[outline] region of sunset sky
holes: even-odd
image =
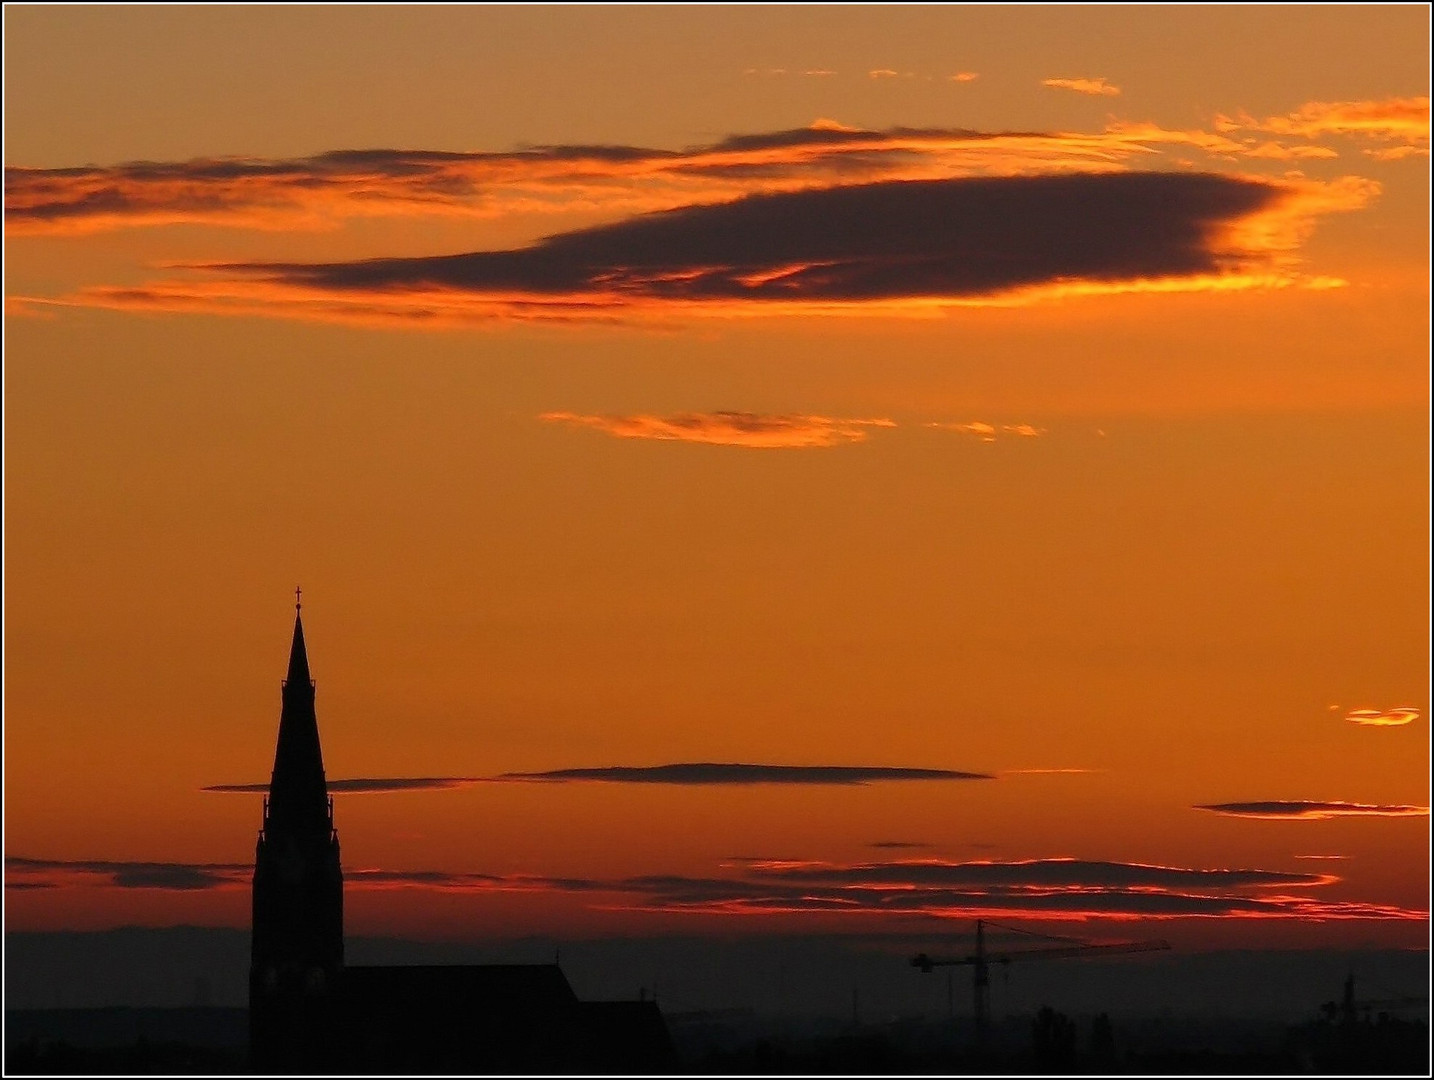
[[[5,929],[248,924],[250,872],[293,627],[294,586],[302,585],[304,626],[343,857],[348,932],[460,939],[522,934],[936,932],[986,917],[1089,938],[1166,937],[1181,948],[1425,946],[1429,931],[1429,16],[1425,7],[426,7],[7,7],[5,13]]]

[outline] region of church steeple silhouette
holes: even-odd
[[[257,1067],[295,1068],[325,1058],[332,1000],[343,965],[343,910],[339,844],[325,778],[315,708],[315,683],[311,680],[303,630],[300,603],[296,602],[296,617],[286,679],[282,685],[282,707],[273,770],[256,849],[253,894],[250,1000],[251,1050]]]

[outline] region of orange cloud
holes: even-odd
[[[974,81],[979,78],[979,73],[967,71],[962,71],[949,76],[948,79],[959,83],[966,83]]]
[[[1416,707],[1397,707],[1389,710],[1358,709],[1347,712],[1345,719],[1356,724],[1370,726],[1401,726],[1406,725],[1419,718],[1422,712]]]
[[[603,321],[787,313],[932,315],[949,306],[1013,306],[1063,296],[1338,285],[1338,280],[1303,276],[1296,252],[1320,216],[1363,206],[1379,186],[1351,176],[1331,183],[1291,177],[1281,181],[1198,173],[1097,172],[840,186],[752,196],[719,205],[697,205],[548,237],[526,248],[442,256],[311,264],[247,263],[188,267],[210,277],[161,281],[134,287],[94,287],[64,298],[20,298],[31,306],[74,305],[131,310],[193,311],[414,327],[482,324],[494,320]],[[1040,430],[1011,424],[1004,433],[1031,436]],[[850,134],[826,129],[811,136]],[[833,219],[849,225],[833,232]]]
[[[996,425],[980,421],[970,422],[927,422],[927,427],[973,435],[984,442],[995,442],[998,434],[1006,434],[1024,437],[1037,437],[1046,434],[1046,429],[1035,427],[1026,423]]]
[[[1230,816],[1275,820],[1322,820],[1337,817],[1394,817],[1429,816],[1430,808],[1403,804],[1366,804],[1337,801],[1317,801],[1291,800],[1281,801],[1241,802],[1200,805],[1195,808]]]
[[[1430,149],[1426,146],[1405,145],[1391,148],[1366,148],[1362,152],[1366,155],[1378,160],[1389,161],[1399,160],[1410,157],[1430,155]]]
[[[1168,148],[1191,148],[1222,157],[1273,153],[1212,132],[1167,130],[1151,124],[1113,124],[1099,133],[989,133],[958,129],[862,130],[821,119],[807,128],[729,137],[717,143],[674,151],[624,146],[550,146],[512,152],[462,152],[411,150],[342,150],[294,159],[223,158],[62,169],[7,168],[5,174],[5,228],[10,234],[69,233],[176,223],[195,223],[257,229],[322,229],[354,217],[441,215],[488,217],[599,208],[610,214],[631,214],[733,200],[742,196],[893,180],[923,180],[1123,170]]]
[[[1120,88],[1111,84],[1103,77],[1096,78],[1050,78],[1042,80],[1042,85],[1051,88],[1068,90],[1083,94],[1097,96],[1118,96],[1121,92]]]
[[[1428,144],[1430,123],[1430,99],[1426,96],[1405,98],[1392,98],[1379,101],[1310,102],[1290,114],[1258,120],[1243,112],[1233,117],[1218,115],[1214,124],[1218,131],[1250,130],[1303,138],[1317,138],[1328,135],[1355,136],[1388,141],[1402,141],[1413,145]]]
[[[866,440],[870,427],[895,427],[894,421],[887,419],[840,419],[817,416],[785,415],[764,415],[740,412],[719,411],[708,413],[686,413],[662,417],[649,415],[611,416],[580,415],[566,412],[550,412],[539,416],[544,421],[590,427],[616,437],[690,442],[764,449],[826,447]]]
[[[875,69],[868,72],[868,77],[875,79],[893,78],[898,77],[900,73],[891,69]]]
[[[1286,146],[1271,140],[1241,151],[1244,156],[1255,158],[1264,158],[1274,160],[1327,159],[1338,157],[1338,153],[1330,148],[1314,145],[1306,145]]]

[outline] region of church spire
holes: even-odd
[[[300,603],[296,602],[296,615],[286,678],[282,685],[282,710],[270,788],[269,809],[271,819],[276,823],[328,832],[330,828],[329,804],[315,709],[315,687],[311,678],[304,637]]]
[[[282,708],[270,789],[257,842],[253,882],[250,993],[251,1056],[260,1072],[317,1072],[316,1064],[326,1060],[327,1013],[331,990],[343,966],[342,878],[338,838],[327,791],[315,710],[315,685],[311,679],[296,589],[296,616],[286,678],[282,685]]]

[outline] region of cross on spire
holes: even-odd
[[[296,611],[301,609],[301,588],[297,585],[295,590],[296,600]]]

